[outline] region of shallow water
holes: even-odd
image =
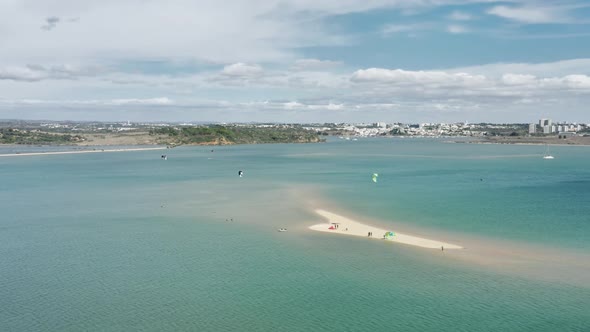
[[[490,268],[451,255],[359,238],[333,236],[308,231],[306,227],[322,220],[309,209],[318,204],[394,227],[424,230],[428,235],[509,243],[515,246],[541,246],[550,253],[589,254],[590,179],[590,149],[583,147],[553,147],[554,161],[542,160],[543,147],[525,146],[450,144],[434,140],[371,139],[352,142],[334,140],[324,144],[213,147],[183,147],[166,151],[168,161],[159,160],[160,151],[0,158],[0,209],[0,331],[175,330],[307,331],[311,330],[522,331],[584,331],[590,329],[590,287],[553,278],[548,282],[520,272],[504,273],[501,262]],[[376,184],[371,181],[373,171],[380,174]],[[279,227],[289,227],[289,232],[277,233]],[[245,170],[243,179],[236,176],[239,169]]]

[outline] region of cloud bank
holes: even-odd
[[[574,33],[583,35],[586,24],[575,14],[588,6],[577,0],[533,6],[531,1],[457,0],[231,0],[220,2],[180,0],[169,2],[134,0],[107,0],[96,2],[61,0],[1,1],[0,43],[4,46],[0,60],[0,117],[39,116],[43,118],[84,116],[104,119],[122,117],[235,121],[241,119],[306,121],[323,120],[335,121],[370,118],[374,120],[465,119],[524,121],[542,113],[547,116],[567,110],[570,116],[583,118],[590,99],[590,59],[583,58],[561,61],[545,60],[542,54],[530,53],[537,63],[482,59],[466,59],[475,66],[441,65],[437,56],[447,51],[463,59],[463,52],[477,56],[475,41],[485,31],[494,36],[497,28],[503,31],[524,27],[532,33],[537,26],[578,25]],[[379,12],[388,14],[382,21],[372,22]],[[435,53],[430,46],[443,44],[442,53]],[[404,64],[399,61],[404,52],[411,53]],[[491,28],[479,23],[485,20],[497,24]],[[578,56],[585,50],[580,46]]]

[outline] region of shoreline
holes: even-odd
[[[493,145],[515,145],[538,146],[543,146],[547,145],[554,146],[577,146],[586,147],[590,146],[590,144],[574,144],[552,143],[544,143],[538,142],[540,143],[532,142],[499,142],[477,141],[463,142],[459,141],[448,141],[454,144],[470,144]]]
[[[493,144],[516,145],[541,145],[564,146],[590,146],[590,136],[571,136],[565,139],[561,138],[557,136],[540,137],[530,136],[508,137],[510,136],[499,136],[485,137],[476,139],[460,140],[451,140],[455,143],[474,144]]]
[[[157,150],[163,150],[168,149],[165,147],[156,147],[152,148],[134,148],[112,149],[99,149],[89,150],[67,151],[45,152],[17,153],[4,154],[0,154],[0,157],[6,157],[29,156],[53,155],[70,154],[96,153],[121,152],[144,151]]]
[[[327,223],[317,224],[307,227],[315,231],[354,236],[366,237],[373,240],[377,239],[397,243],[415,246],[430,249],[448,249],[452,250],[459,249],[463,249],[463,247],[458,245],[436,240],[428,239],[395,232],[395,236],[385,239],[383,236],[388,230],[365,224],[322,209],[315,209],[314,212],[329,221]],[[328,229],[334,222],[339,224],[338,229]],[[373,237],[368,237],[369,232],[375,233]]]

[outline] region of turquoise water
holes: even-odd
[[[586,331],[590,329],[590,286],[546,281],[485,269],[426,251],[357,238],[336,237],[304,230],[319,219],[300,205],[298,200],[318,195],[345,210],[393,224],[397,221],[422,228],[544,246],[574,252],[588,253],[590,228],[590,147],[553,147],[554,161],[541,160],[542,146],[450,144],[435,140],[369,139],[354,142],[334,140],[325,144],[232,146],[218,147],[186,147],[167,150],[168,161],[159,160],[161,151],[0,158],[0,331],[126,331],[130,330],[263,331]],[[294,231],[279,234],[275,229],[286,225]],[[380,173],[378,184],[370,182],[372,172]],[[244,170],[245,178],[237,178],[238,169]]]

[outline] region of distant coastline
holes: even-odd
[[[56,155],[71,154],[97,153],[122,152],[141,151],[160,150],[164,150],[168,148],[164,147],[155,147],[153,148],[133,148],[111,149],[98,149],[86,150],[66,151],[62,151],[34,152],[20,153],[20,152],[0,154],[0,157],[8,157],[31,156]]]
[[[229,125],[173,126],[115,127],[106,128],[89,125],[80,128],[74,127],[65,127],[50,128],[46,126],[21,125],[4,128],[0,128],[0,144],[21,145],[83,146],[121,146],[152,145],[169,146],[192,145],[224,145],[274,143],[315,143],[325,141],[317,132],[303,128],[299,125]]]
[[[590,136],[573,136],[565,138],[551,137],[524,137],[496,136],[475,140],[471,140],[453,141],[453,143],[476,144],[500,144],[523,145],[546,145],[573,146],[590,146]]]

